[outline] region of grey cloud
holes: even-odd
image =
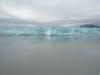
[[[14,21],[10,19],[8,19],[12,21],[10,22],[15,22],[16,24],[19,20],[23,23],[27,23],[25,22],[32,23],[36,23],[43,24],[41,23],[48,24],[73,24],[77,23],[75,24],[86,23],[99,23],[98,21],[100,18],[99,16],[95,16],[98,15],[100,15],[99,13],[100,11],[100,4],[99,0],[73,0],[75,1],[71,0],[1,0],[0,3],[0,7],[1,7],[0,11],[0,15],[4,15],[1,17],[6,16],[8,16],[12,18],[17,18],[16,20],[17,22]],[[22,10],[24,11],[21,11]]]

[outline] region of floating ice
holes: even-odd
[[[12,28],[8,27],[10,28],[4,28],[6,27],[2,28],[4,27],[0,28],[0,35],[44,35],[49,36],[64,35],[70,35],[85,34],[100,34],[100,28],[91,28],[77,27],[70,27],[56,26],[45,26],[41,27],[10,27]]]

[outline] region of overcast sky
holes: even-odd
[[[56,24],[62,24],[66,25],[71,24],[90,23],[99,23],[100,17],[100,0],[0,0],[0,24],[6,24],[4,23],[11,24],[9,23],[17,24],[21,23],[26,24],[24,23],[28,24],[37,23],[42,24],[40,23]]]

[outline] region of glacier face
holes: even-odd
[[[45,26],[41,27],[40,25],[40,27],[38,26],[36,27],[12,27],[6,28],[8,27],[4,28],[6,27],[1,27],[0,30],[0,35],[44,35],[49,36],[64,35],[70,35],[85,34],[100,34],[100,28],[87,28],[75,27],[71,27],[57,26]]]

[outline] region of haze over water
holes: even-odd
[[[64,36],[49,36],[45,37],[41,36],[33,37],[35,36],[2,36],[4,37],[0,37],[0,75],[98,75],[96,74],[100,72],[100,36],[93,37],[93,35],[90,39],[88,36],[83,36],[86,38],[70,36],[69,38]]]

